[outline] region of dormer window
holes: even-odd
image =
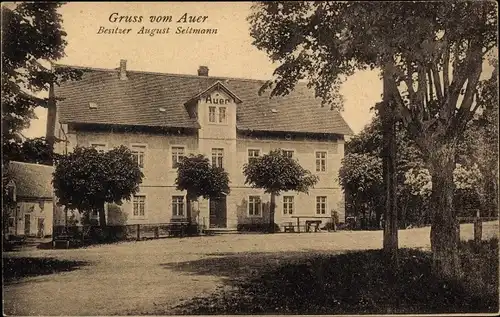
[[[220,124],[226,124],[227,122],[227,107],[223,106],[210,106],[209,105],[208,110],[209,123]]]
[[[210,108],[209,106],[209,122],[214,123],[216,123],[216,107],[211,106]]]
[[[219,107],[219,123],[226,123],[226,107]]]

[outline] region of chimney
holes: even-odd
[[[199,66],[198,71],[198,76],[208,76],[209,70],[210,69],[206,66]]]
[[[120,60],[119,76],[120,80],[126,80],[127,78],[126,65],[127,61],[122,59],[123,60]]]

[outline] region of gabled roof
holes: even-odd
[[[243,130],[316,133],[328,133],[348,135],[353,133],[338,111],[332,110],[327,107],[321,107],[321,102],[305,84],[299,83],[293,91],[286,96],[269,98],[269,91],[259,95],[258,91],[266,81],[259,80],[190,75],[167,74],[133,71],[127,70],[127,80],[120,80],[118,70],[87,68],[71,66],[63,66],[86,70],[81,80],[62,83],[60,87],[55,87],[56,97],[64,99],[57,103],[60,110],[60,121],[64,123],[85,123],[184,128],[200,128],[197,120],[189,116],[185,103],[217,85],[237,97],[242,102],[237,105],[237,129]],[[97,108],[90,109],[89,103],[96,103]]]
[[[235,103],[240,103],[243,101],[242,100],[227,88],[221,81],[216,82],[206,89],[200,92],[187,101],[185,104],[188,104],[193,101],[197,100],[201,97],[210,92],[216,90],[222,90],[232,98],[234,99]]]
[[[52,175],[54,171],[54,167],[45,165],[44,165],[12,161],[9,162],[8,173],[14,182],[16,189],[16,196],[19,198],[52,198],[53,196]]]

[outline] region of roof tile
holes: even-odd
[[[127,71],[128,80],[120,80],[118,70],[91,69],[87,68],[81,80],[62,83],[60,87],[56,87],[56,96],[63,99],[58,103],[60,110],[60,121],[67,123],[91,123],[161,127],[199,128],[198,122],[189,116],[184,104],[194,96],[220,81],[243,101],[237,105],[237,128],[241,130],[322,133],[332,133],[348,135],[353,133],[338,111],[332,110],[327,107],[321,107],[320,101],[305,84],[299,83],[293,91],[286,96],[269,98],[269,90],[259,96],[258,92],[265,81],[246,79],[153,73],[134,71]],[[97,103],[97,109],[90,109],[89,102]],[[157,109],[161,107],[167,111],[161,112]],[[78,68],[74,66],[63,66]]]
[[[54,167],[45,165],[11,161],[8,168],[9,174],[12,178],[16,187],[16,194],[18,197],[31,198],[52,198],[53,196],[52,175],[54,171]]]

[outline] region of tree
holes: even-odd
[[[459,216],[468,217],[475,215],[470,213],[467,205],[474,207],[478,204],[482,209],[481,214],[488,215],[487,210],[495,210],[490,207],[483,208],[483,204],[489,206],[496,202],[496,196],[487,194],[483,187],[496,181],[496,172],[498,157],[494,131],[497,126],[496,121],[493,117],[486,115],[489,120],[483,119],[486,112],[484,112],[471,122],[471,126],[458,145],[457,162],[454,174],[455,191],[454,196]],[[373,177],[374,171],[380,172],[377,165],[381,163],[381,154],[383,146],[382,135],[382,125],[377,114],[372,122],[345,144],[345,154],[339,174],[341,184],[346,194],[346,201],[351,202],[348,206],[348,212],[358,211],[365,205],[372,214],[372,208],[376,211],[376,203],[383,201],[383,186],[382,177],[378,178]],[[397,186],[398,212],[400,227],[405,228],[405,224],[418,225],[427,222],[432,185],[429,172],[423,161],[422,154],[413,142],[409,139],[405,129],[399,124],[397,131]],[[489,106],[492,110],[498,106],[494,105]],[[483,203],[477,204],[483,198]],[[366,189],[375,189],[370,192]]]
[[[399,227],[405,228],[407,223],[416,224],[421,220],[425,220],[425,210],[427,210],[427,206],[421,204],[420,199],[410,193],[408,187],[404,185],[405,179],[405,173],[412,168],[422,168],[424,164],[423,162],[422,155],[413,142],[409,138],[404,128],[399,123],[396,127],[396,146],[398,154],[396,160],[396,195],[398,210],[397,212]],[[349,140],[345,145],[345,156],[343,162],[342,182],[348,186],[348,182],[352,182],[352,187],[371,179],[369,175],[358,174],[361,173],[368,173],[372,168],[365,167],[364,169],[359,169],[356,160],[359,155],[363,155],[370,158],[369,163],[382,164],[384,143],[383,140],[383,126],[380,118],[380,114],[377,114],[371,123],[364,128],[361,132]],[[376,186],[370,185],[375,190],[368,195],[352,193],[353,189],[348,187],[344,187],[347,201],[355,201],[359,205],[367,204],[367,207],[374,208],[376,219],[375,225],[379,224],[380,216],[382,216],[384,199],[384,183],[381,175],[380,182]],[[363,184],[358,186],[366,187],[368,185]],[[377,209],[382,208],[382,211]]]
[[[254,188],[264,189],[264,193],[269,193],[271,198],[270,203],[270,216],[269,231],[274,233],[275,198],[283,191],[294,191],[308,193],[309,188],[313,187],[319,180],[316,175],[312,175],[310,171],[306,170],[295,160],[284,155],[281,149],[275,149],[269,153],[253,160],[248,163],[244,164],[243,173],[246,177],[245,184],[249,184]]]
[[[106,152],[100,152],[93,148],[76,147],[72,153],[62,156],[57,160],[53,178],[53,185],[60,204],[69,209],[75,209],[87,215],[91,212],[97,211],[99,215],[99,222],[101,227],[107,226],[104,207],[105,203],[114,203],[120,205],[124,199],[128,200],[139,191],[139,184],[142,183],[143,174],[134,159],[130,150],[123,145]]]
[[[202,155],[192,155],[188,157],[185,157],[179,162],[178,167],[177,177],[175,182],[177,190],[186,190],[187,192],[186,198],[187,202],[187,217],[190,222],[191,220],[191,202],[202,196],[206,199],[220,197],[222,195],[227,195],[230,193],[228,172],[221,168],[212,166],[208,158]]]
[[[343,189],[350,208],[353,208],[356,216],[358,215],[360,210],[363,212],[364,219],[366,219],[365,215],[366,209],[370,210],[370,217],[367,218],[372,220],[371,214],[373,209],[375,212],[376,224],[380,222],[382,206],[380,198],[384,196],[381,190],[383,184],[382,173],[382,162],[380,158],[369,154],[347,153],[342,160],[342,165],[339,171],[339,182]]]
[[[56,155],[44,137],[37,137],[39,138],[27,139],[20,143],[10,143],[11,148],[9,150],[11,160],[30,163],[49,165],[53,165],[53,160]]]
[[[498,146],[498,61],[495,57],[489,62],[495,68],[492,77],[480,85],[478,102],[482,111],[480,114],[476,115],[470,123],[465,133],[460,140],[457,159],[459,163],[467,167],[471,167],[477,165],[482,176],[478,185],[477,189],[479,193],[480,203],[481,215],[486,216],[498,216],[498,159],[499,157]]]
[[[305,79],[324,103],[339,108],[339,87],[343,77],[348,76],[361,69],[382,69],[384,74],[384,86],[390,94],[390,99],[379,105],[380,110],[393,106],[396,114],[421,152],[433,180],[431,246],[433,257],[432,271],[445,278],[455,279],[461,274],[458,253],[459,228],[453,205],[453,171],[455,167],[457,141],[480,105],[476,101],[483,62],[486,56],[497,44],[497,9],[494,2],[484,1],[454,1],[450,2],[306,2],[265,2],[254,5],[254,12],[249,18],[252,25],[251,34],[257,47],[266,51],[273,61],[280,64],[275,71],[275,79],[264,87],[272,87],[271,96],[286,94],[301,80]]]
[[[456,189],[454,193],[454,200],[459,202],[457,206],[458,214],[462,216],[474,216],[476,215],[464,214],[460,211],[464,207],[465,200],[472,200],[474,205],[479,199],[481,181],[483,177],[477,165],[474,165],[468,168],[457,163],[453,172],[453,177],[454,185]],[[411,195],[419,197],[423,203],[427,203],[432,197],[433,186],[432,177],[429,170],[426,168],[416,167],[418,168],[411,168],[405,172],[405,179],[404,184]]]
[[[11,143],[21,143],[19,133],[30,125],[30,120],[36,118],[34,111],[36,107],[49,107],[49,98],[40,97],[40,93],[49,90],[50,86],[65,80],[80,78],[83,72],[79,70],[70,70],[66,68],[61,68],[54,72],[43,65],[43,62],[58,60],[64,56],[64,50],[67,43],[65,39],[66,35],[61,25],[62,21],[61,16],[56,10],[64,4],[59,2],[20,2],[14,9],[2,4],[2,137],[3,159],[9,159],[11,149],[16,149]],[[49,138],[48,143],[52,149],[53,140]]]

